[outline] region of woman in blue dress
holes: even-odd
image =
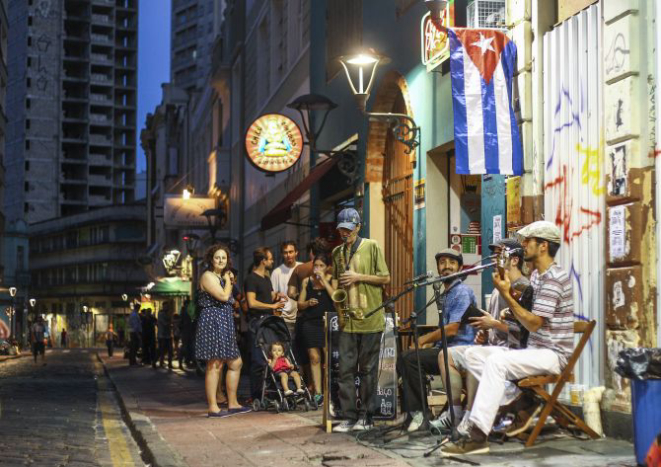
[[[197,359],[207,361],[205,383],[209,417],[222,417],[250,411],[250,409],[241,406],[237,399],[237,390],[241,373],[242,361],[237,344],[233,314],[232,279],[230,253],[227,246],[219,244],[209,248],[205,255],[207,270],[201,275],[198,302],[200,316],[197,328],[195,350]],[[228,410],[222,412],[217,402],[217,395],[221,372],[227,363],[226,387],[228,402]]]

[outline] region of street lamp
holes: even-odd
[[[214,209],[207,209],[201,214],[206,217],[210,233],[211,233],[212,241],[215,245],[216,239],[216,233],[219,228],[226,222],[227,218],[227,214],[224,208],[216,208]],[[214,219],[212,222],[212,217]]]
[[[15,305],[15,299],[17,292],[17,287],[10,287],[9,292],[11,299],[11,304],[10,327],[10,344],[12,341],[14,336],[15,318],[14,318],[16,310]]]
[[[420,145],[420,128],[410,116],[400,113],[366,112],[366,106],[374,81],[379,64],[386,64],[390,62],[388,57],[378,54],[370,49],[355,54],[342,56],[338,59],[345,71],[349,85],[356,99],[359,110],[372,121],[386,122],[393,126],[393,134],[396,140],[407,146],[405,153],[409,154]]]
[[[328,116],[330,112],[338,106],[327,97],[319,94],[306,94],[298,97],[293,101],[287,105],[288,108],[296,110],[300,115],[308,145],[312,153],[318,152],[331,155],[334,151],[322,150],[317,149],[316,144],[317,140],[321,133],[325,125]],[[310,111],[325,111],[317,132],[313,131],[310,115]]]

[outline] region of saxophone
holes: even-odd
[[[331,294],[331,299],[334,303],[339,313],[341,313],[344,319],[349,318],[360,320],[364,319],[364,315],[362,310],[351,309],[348,302],[348,291],[342,286],[338,284],[338,288]],[[341,251],[341,259],[342,273],[346,272],[349,268],[347,262],[345,253],[346,249],[346,244],[344,247],[344,251]]]

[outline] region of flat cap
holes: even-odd
[[[438,262],[439,258],[444,257],[448,257],[454,259],[458,261],[460,266],[463,266],[463,255],[459,252],[451,248],[446,248],[437,253],[435,256],[436,261]]]
[[[523,228],[516,233],[520,240],[527,238],[539,238],[554,243],[560,244],[561,242],[560,230],[556,225],[548,221],[536,221]]]

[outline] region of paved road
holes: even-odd
[[[58,350],[47,353],[46,365],[35,365],[30,357],[0,362],[0,466],[111,466],[115,467],[144,466],[139,449],[122,420],[115,393],[93,351],[79,350]]]

